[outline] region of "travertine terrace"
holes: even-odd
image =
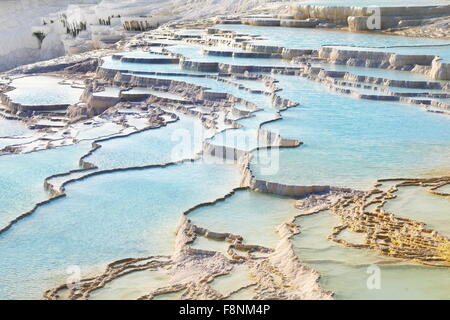
[[[0,160],[6,169],[24,157],[36,157],[37,172],[24,177],[22,186],[0,169],[0,177],[13,198],[16,189],[31,194],[16,205],[6,206],[0,221],[0,250],[10,262],[14,245],[7,242],[18,232],[30,233],[24,247],[37,254],[29,267],[20,265],[18,273],[7,272],[0,298],[91,299],[328,299],[348,297],[329,283],[334,275],[315,270],[314,263],[336,263],[326,256],[313,262],[302,256],[303,250],[322,250],[301,237],[311,226],[303,225],[302,218],[328,214],[339,223],[318,227],[327,229],[328,250],[355,249],[377,263],[395,268],[406,266],[432,271],[450,266],[448,230],[434,223],[449,218],[424,212],[411,218],[387,208],[390,203],[414,197],[407,192],[426,192],[427,205],[438,201],[439,212],[449,208],[449,183],[450,87],[449,5],[381,7],[381,29],[367,29],[370,6],[330,6],[319,4],[270,2],[261,6],[230,3],[237,6],[240,12],[225,14],[219,11],[181,19],[160,13],[155,19],[110,17],[101,21],[102,33],[92,23],[77,32],[103,36],[96,40],[74,34],[70,54],[18,67],[0,74],[0,119],[5,122],[5,135],[0,127]],[[74,232],[62,222],[52,224],[48,213],[71,212],[70,203],[80,203],[80,216],[60,218],[80,227],[79,233],[67,235],[55,251],[81,250],[68,257],[39,256],[50,236],[31,232],[49,224],[48,235]],[[131,237],[128,243],[112,240],[94,255],[87,244],[97,232],[104,246],[112,235]],[[81,278],[71,283],[63,281],[67,258],[82,268]],[[42,268],[29,293],[20,273],[32,272],[28,268]],[[282,203],[288,208],[266,209],[270,201]],[[205,175],[201,182],[196,182],[192,166]],[[49,152],[62,152],[59,160],[46,159]],[[369,263],[349,260],[348,265],[363,268]],[[159,248],[145,237],[157,233]],[[89,50],[74,50],[81,42],[90,44]],[[223,207],[222,218],[207,214]],[[219,223],[225,215],[230,222],[230,226]],[[350,143],[361,134],[361,144]],[[395,149],[400,143],[406,146],[400,152]],[[39,184],[40,189],[22,190]],[[253,199],[242,204],[240,197]],[[421,292],[420,284],[411,291]],[[95,215],[83,215],[95,209]],[[181,193],[192,188],[188,196]],[[80,249],[71,246],[77,241]]]

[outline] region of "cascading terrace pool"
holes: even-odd
[[[395,68],[332,63],[318,53],[324,47],[396,54],[439,56],[445,61],[450,54],[450,41],[320,29],[287,28],[224,24],[199,28],[161,28],[144,34],[142,43],[104,54],[97,68],[81,75],[60,70],[43,75],[13,77],[2,89],[0,140],[0,299],[185,299],[206,298],[237,299],[395,299],[450,298],[448,270],[450,263],[449,217],[450,213],[450,86],[447,79],[436,79],[406,66]],[[370,283],[373,270],[380,273],[375,285]],[[289,49],[305,49],[294,57]],[[295,273],[302,269],[301,280]],[[64,285],[75,280],[76,286]]]

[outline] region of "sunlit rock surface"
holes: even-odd
[[[448,298],[448,282],[443,277],[450,264],[450,242],[446,225],[449,198],[450,98],[447,67],[449,42],[442,39],[397,37],[381,32],[351,33],[344,22],[290,15],[285,4],[273,3],[254,11],[252,1],[151,2],[95,1],[79,9],[75,3],[59,16],[67,27],[63,35],[38,33],[43,51],[63,46],[71,55],[19,67],[0,76],[0,182],[5,190],[0,208],[0,298],[93,299],[261,299]],[[382,271],[382,290],[371,292],[366,277],[375,267]],[[170,15],[188,7],[184,15],[194,20],[168,19],[167,5],[179,5]],[[67,286],[67,275],[75,272],[81,276],[78,286]],[[155,29],[163,17],[172,21]],[[157,11],[159,16],[134,16]],[[210,18],[224,10],[229,14]]]

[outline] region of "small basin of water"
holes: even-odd
[[[249,271],[247,267],[243,265],[236,265],[230,273],[226,275],[220,276],[214,279],[214,281],[209,284],[211,287],[219,292],[224,296],[228,296],[240,288],[250,285],[254,282],[250,276]]]
[[[0,228],[5,227],[7,223],[26,211],[31,209],[38,202],[48,199],[49,195],[44,189],[43,183],[45,178],[51,175],[79,168],[78,163],[79,158],[90,150],[90,145],[88,143],[76,145],[18,155],[6,155],[0,157],[0,188],[2,191],[0,194]]]
[[[233,234],[243,236],[245,244],[261,245],[272,248],[276,246],[279,239],[275,228],[300,212],[295,208],[292,200],[245,190],[246,191],[239,191],[231,197],[222,202],[218,203],[214,206],[201,208],[189,214],[189,217],[195,225],[209,229],[215,232],[229,232]]]
[[[377,255],[371,251],[345,247],[328,240],[327,236],[332,232],[332,228],[338,224],[338,219],[327,212],[322,212],[314,215],[301,217],[296,220],[301,229],[301,233],[293,238],[294,250],[302,262],[315,269],[321,274],[320,285],[326,289],[335,291],[335,299],[450,299],[449,290],[450,280],[447,269],[405,264],[401,259],[391,259]]]
[[[365,76],[395,80],[420,81],[429,81],[430,79],[424,75],[417,73],[410,72],[406,71],[400,71],[387,69],[373,68],[368,68],[362,67],[333,64],[317,63],[313,63],[312,66],[315,67],[319,67],[331,71],[340,71],[347,72],[358,75]]]
[[[159,63],[146,63],[126,62],[119,60],[114,59],[113,60],[111,56],[103,58],[103,63],[100,68],[106,69],[126,71],[131,72],[143,72],[166,73],[174,73],[197,74],[201,74],[205,72],[191,71],[193,70],[182,69],[178,63],[161,64]]]
[[[182,212],[201,202],[211,201],[224,195],[239,184],[239,169],[235,165],[211,164],[201,161],[168,167],[143,170],[134,170],[97,176],[66,186],[67,197],[54,202],[42,208],[7,232],[0,236],[0,266],[2,273],[0,280],[0,298],[5,299],[17,298],[38,299],[44,291],[65,281],[67,267],[74,266],[80,267],[83,277],[92,273],[93,265],[97,270],[103,268],[112,261],[130,257],[138,257],[162,254],[167,255],[172,253],[175,236],[175,227],[181,216]]]
[[[24,124],[18,121],[13,120],[9,120],[3,119],[0,116],[0,138],[3,137],[9,137],[27,135],[31,132]]]
[[[179,121],[169,124],[165,127],[145,131],[134,134],[128,137],[120,137],[99,143],[103,146],[85,160],[95,164],[103,169],[131,167],[137,166],[161,164],[194,157],[195,154],[201,150],[201,144],[206,134],[202,125],[197,119],[184,116]]]
[[[16,89],[5,94],[14,102],[26,105],[56,105],[73,104],[78,102],[80,97],[83,92],[83,89],[73,88],[69,85],[65,84],[59,84],[63,79],[58,77],[46,76],[30,76],[16,79],[12,81],[11,86],[15,87]]]
[[[114,280],[106,284],[105,287],[96,290],[90,293],[89,300],[135,300],[161,287],[165,287],[169,285],[170,276],[162,271],[145,270],[143,271],[139,271],[128,274]]]
[[[397,192],[397,198],[389,200],[384,207],[385,210],[399,216],[426,223],[428,227],[450,238],[450,223],[447,222],[450,217],[450,199],[446,197],[434,195],[427,192],[427,188],[417,187],[402,187]]]
[[[204,62],[213,62],[229,64],[234,65],[240,65],[251,66],[255,65],[262,66],[288,66],[292,67],[293,65],[288,62],[281,59],[263,58],[254,58],[232,57],[212,55],[206,55],[201,52],[203,47],[199,46],[189,45],[178,45],[169,47],[168,50],[173,53],[182,55],[191,61]],[[210,50],[214,50],[214,48],[208,47],[204,47]]]

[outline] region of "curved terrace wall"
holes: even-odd
[[[363,66],[367,67],[399,69],[418,72],[437,80],[450,80],[450,64],[442,62],[439,58],[433,55],[408,55],[384,52],[380,52],[342,49],[333,47],[323,47],[319,50],[318,57],[325,60],[329,63],[353,65],[354,66]]]
[[[0,93],[0,99],[1,103],[5,105],[14,113],[22,113],[26,115],[26,114],[31,113],[35,111],[45,111],[49,112],[57,110],[63,110],[67,109],[70,105],[71,104],[65,104],[43,105],[27,105],[14,102],[5,94],[4,93]]]

